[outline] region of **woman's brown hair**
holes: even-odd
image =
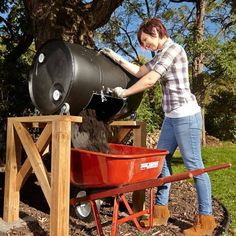
[[[155,36],[153,32],[153,28],[157,28],[156,29],[158,33],[160,38],[167,37],[168,37],[168,34],[166,29],[159,18],[151,18],[143,21],[143,22],[140,26],[137,34],[138,40],[141,46],[142,46],[141,36],[142,32],[143,32],[152,36]]]

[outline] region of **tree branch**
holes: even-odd
[[[119,47],[123,52],[135,61],[137,61],[135,62],[139,62],[140,59],[139,58],[139,56],[136,49],[133,44],[129,34],[125,28],[121,27],[120,27],[125,33],[125,34],[128,39],[129,43],[135,54],[136,55],[136,58],[133,56],[131,55],[125,50],[124,49],[123,47]],[[138,58],[138,60],[138,61],[137,60],[137,59],[135,59]]]
[[[134,10],[138,16],[142,19],[144,19],[143,14],[142,14],[140,13],[142,12],[138,11],[139,10],[134,7]],[[130,2],[129,4],[132,6],[134,6],[133,3]]]
[[[12,25],[6,20],[2,17],[0,15],[0,22],[4,22],[7,27],[7,28],[9,31],[9,32],[11,35],[12,37],[14,34],[12,29]]]
[[[194,0],[170,0],[170,2],[179,3],[186,2],[190,2],[195,3],[198,1]]]
[[[88,10],[90,11],[86,11],[84,16],[84,20],[85,20],[90,30],[94,30],[106,24],[109,20],[111,16],[111,15],[114,11],[117,8],[121,5],[124,0],[112,0],[114,1],[108,0],[95,0],[92,2],[91,9]]]
[[[148,18],[150,18],[151,17],[150,12],[149,3],[148,5],[148,0],[145,0],[145,3],[147,11]]]
[[[26,34],[22,36],[18,44],[5,58],[5,64],[10,63],[12,63],[16,61],[21,55],[25,53],[33,41],[33,35],[31,34]]]

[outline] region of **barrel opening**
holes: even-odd
[[[109,120],[121,111],[126,105],[126,100],[119,98],[114,97],[110,95],[106,95],[97,93],[93,93],[89,102],[85,109],[92,109],[96,111],[96,115],[98,120],[108,121]]]

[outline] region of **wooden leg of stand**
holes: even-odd
[[[152,227],[153,227],[153,219],[154,205],[154,190],[152,187],[150,190],[150,209],[149,213],[150,211],[149,222],[149,226]]]
[[[50,236],[69,236],[69,217],[70,181],[70,163],[71,141],[71,123],[66,121],[52,121],[52,165],[51,176],[52,174],[51,183],[51,197],[50,222]]]
[[[136,146],[146,147],[146,123],[144,122],[138,122],[138,126],[137,127],[133,129],[134,136],[134,140],[133,145]],[[145,190],[139,190],[134,192],[133,191],[132,200],[132,204],[133,202],[132,208],[134,212],[138,212],[141,211],[145,209]]]
[[[4,221],[9,222],[7,223],[13,222],[19,219],[19,210],[20,194],[16,187],[17,182],[16,175],[17,177],[18,166],[17,166],[19,155],[20,143],[18,138],[14,130],[14,127],[13,122],[10,118],[8,121],[7,132],[7,137],[6,158],[5,180],[4,193],[4,208],[3,217]]]

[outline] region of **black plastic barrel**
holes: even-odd
[[[98,117],[105,120],[121,118],[128,116],[138,108],[142,98],[142,93],[131,96],[126,100],[114,97],[110,90],[116,87],[128,88],[138,80],[136,78],[124,70],[118,65],[101,53],[91,49],[86,48],[80,45],[72,44],[58,40],[51,40],[44,44],[38,51],[35,57],[30,74],[29,85],[29,90],[31,99],[36,108],[43,114],[58,114],[62,112],[66,104],[69,108],[70,115],[78,115],[84,109],[95,109]]]

